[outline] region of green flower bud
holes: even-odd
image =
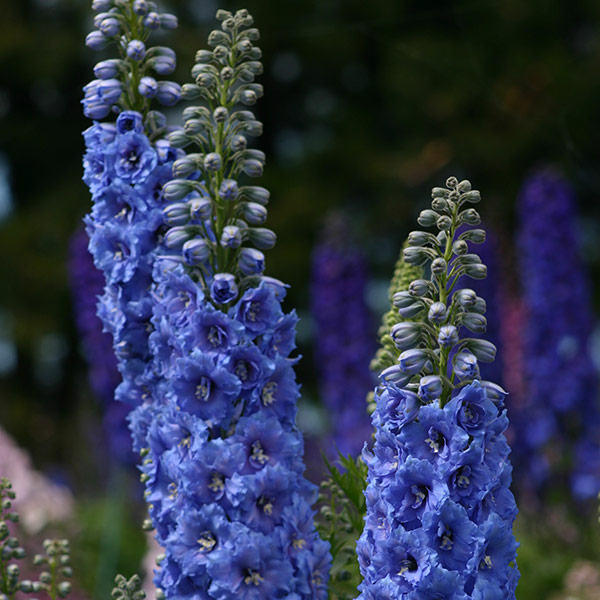
[[[480,263],[481,264],[466,265],[464,268],[464,274],[474,279],[485,279],[487,276],[487,267]]]
[[[470,191],[472,186],[471,185],[470,181],[466,180],[462,180],[458,185],[458,189],[457,187],[459,193],[463,194]]]
[[[434,198],[431,204],[432,209],[439,212],[444,212],[448,210],[449,206],[447,201],[443,198]]]
[[[433,286],[430,281],[423,279],[419,279],[411,282],[409,286],[408,291],[411,296],[419,297],[426,296],[434,291]]]
[[[478,190],[474,190],[462,195],[461,198],[462,201],[472,203],[476,203],[480,202],[481,198],[480,192]]]
[[[414,266],[424,265],[427,261],[435,256],[432,250],[427,248],[409,246],[403,250],[403,257],[405,262]]]
[[[439,187],[434,187],[431,194],[432,198],[448,198],[449,194],[449,190]]]
[[[420,225],[424,227],[430,227],[434,225],[437,221],[440,216],[437,212],[429,209],[422,210],[417,220]]]
[[[197,84],[186,83],[181,86],[181,95],[183,99],[188,100],[194,100],[200,97],[202,93],[201,89]]]
[[[454,242],[452,246],[453,253],[459,256],[465,255],[468,251],[468,244],[463,240],[458,239]]]
[[[487,322],[486,318],[482,315],[477,313],[472,312],[468,312],[463,314],[461,319],[462,325],[472,332],[477,333],[484,333],[487,329]]]
[[[422,231],[411,231],[408,236],[408,244],[411,246],[423,246],[427,244],[436,244],[436,238],[430,233]]]
[[[432,261],[431,266],[431,271],[433,275],[438,276],[446,273],[447,269],[447,263],[443,258],[439,257]]]
[[[449,216],[445,215],[442,215],[437,219],[436,224],[439,230],[449,231],[452,226],[452,220]]]
[[[446,187],[452,189],[453,189],[457,187],[459,183],[457,178],[453,176],[450,176],[446,181]]]
[[[471,225],[476,225],[480,224],[481,220],[479,213],[473,208],[469,208],[464,210],[459,213],[458,218],[458,223],[465,223]]]
[[[460,235],[459,239],[470,241],[479,244],[484,242],[486,238],[485,230],[481,229],[473,229],[465,232]]]

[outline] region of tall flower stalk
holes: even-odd
[[[350,240],[349,225],[341,215],[331,215],[324,228],[322,239],[312,253],[311,310],[315,325],[315,357],[321,397],[331,416],[331,439],[335,448],[344,455],[358,456],[366,440],[370,441],[372,430],[364,399],[374,383],[368,367],[376,345],[373,340],[372,321],[365,297],[368,275],[365,257]],[[338,456],[333,448],[328,448],[330,456]]]
[[[275,234],[264,227],[269,191],[259,186],[243,185],[242,179],[262,174],[264,153],[247,147],[247,137],[261,134],[262,124],[239,104],[253,105],[263,89],[253,78],[261,72],[260,51],[253,43],[260,37],[247,10],[234,13],[217,11],[223,28],[209,35],[210,50],[199,50],[192,73],[195,82],[182,86],[183,98],[201,102],[184,110],[184,125],[161,139],[166,130],[163,117],[147,110],[153,87],[145,78],[143,51],[133,40],[127,40],[124,76],[120,81],[123,107],[115,126],[96,123],[91,147],[100,154],[100,182],[91,178],[94,207],[87,221],[97,265],[105,270],[107,286],[100,313],[113,336],[124,380],[116,394],[136,407],[130,417],[134,447],[143,457],[142,473],[152,524],[166,553],[155,579],[160,595],[201,598],[288,598],[296,600],[326,597],[329,562],[328,546],[316,535],[311,507],[317,489],[303,478],[302,437],[295,424],[298,389],[294,376],[295,314],[282,312],[285,284],[264,275],[264,250],[274,246]],[[134,37],[137,31],[131,21],[140,12],[138,26],[164,21],[149,18],[150,3],[115,1],[113,7]]]
[[[520,411],[518,436],[521,441],[515,458],[523,472],[522,481],[524,485],[534,484],[537,493],[558,481],[563,485],[568,472],[572,470],[571,480],[573,496],[580,498],[594,498],[600,489],[600,413],[598,399],[598,377],[588,351],[589,337],[593,322],[588,278],[580,254],[575,222],[576,210],[574,194],[568,183],[556,172],[545,170],[536,173],[525,182],[519,200],[519,228],[518,237],[521,283],[525,316],[524,338],[525,378],[527,389],[527,401]]]
[[[480,195],[469,182],[448,178],[445,188],[433,188],[431,209],[422,211],[417,221],[424,227],[437,226],[438,235],[421,230],[410,233],[403,259],[411,265],[424,267],[431,277],[412,280],[407,290],[395,293],[393,302],[403,320],[393,326],[389,335],[400,352],[397,363],[384,369],[375,392],[376,408],[372,419],[376,429],[374,451],[363,453],[369,469],[366,493],[367,511],[364,530],[356,547],[364,580],[359,588],[363,600],[397,599],[502,600],[514,598],[518,574],[512,524],[517,511],[513,497],[508,488],[511,476],[509,449],[503,434],[508,424],[503,403],[505,392],[494,382],[480,381],[479,362],[493,362],[496,348],[486,340],[469,337],[468,332],[484,333],[486,325],[484,300],[471,289],[458,287],[461,276],[483,279],[487,271],[477,254],[470,252],[469,243],[483,243],[486,232],[471,227],[457,231],[461,225],[476,226],[481,222],[477,211],[464,205],[479,202]]]

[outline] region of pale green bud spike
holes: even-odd
[[[390,308],[384,315],[378,333],[381,347],[377,351],[370,365],[371,370],[378,374],[384,369],[393,365],[396,363],[400,352],[394,344],[390,335],[391,328],[401,321],[408,321],[411,319],[403,319],[393,305],[392,301],[394,294],[400,291],[406,291],[413,280],[422,278],[423,274],[423,267],[410,265],[403,260],[403,254],[404,250],[409,244],[405,242],[395,266],[394,273],[391,280],[388,295]]]

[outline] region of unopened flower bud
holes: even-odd
[[[438,257],[433,260],[431,264],[431,272],[436,276],[440,276],[446,273],[447,269],[447,264],[444,258]]]
[[[448,198],[449,194],[449,190],[440,187],[436,187],[432,189],[432,193],[431,194],[432,198]]]
[[[248,231],[249,240],[258,248],[262,250],[266,250],[270,249],[275,246],[276,240],[276,234],[272,231],[268,229],[264,228],[250,228]]]
[[[490,363],[495,360],[496,352],[496,346],[492,343],[486,340],[478,339],[472,339],[467,342],[467,348],[474,354],[478,361],[483,362]]]
[[[241,135],[236,135],[231,138],[230,145],[231,150],[235,152],[242,151],[246,149],[247,145],[247,141],[245,137]]]
[[[457,187],[459,182],[457,178],[453,176],[449,177],[446,181],[446,187],[452,189]]]
[[[439,324],[443,323],[447,316],[447,312],[445,304],[441,302],[434,302],[430,307],[428,313],[428,319],[433,323]]]
[[[424,402],[428,403],[433,402],[441,396],[443,389],[443,384],[440,377],[435,375],[428,375],[420,379],[418,391],[418,395]]]
[[[474,208],[469,208],[464,210],[459,213],[458,218],[459,223],[465,223],[471,225],[478,225],[481,221],[480,215]]]
[[[229,56],[229,51],[227,47],[221,44],[215,47],[212,53],[214,58],[219,61],[221,61],[226,60]]]
[[[453,325],[443,325],[440,329],[437,340],[439,345],[443,348],[450,348],[454,346],[459,340],[458,332],[457,328]]]
[[[193,229],[185,226],[181,226],[177,227],[174,227],[168,230],[164,238],[165,244],[168,248],[181,248],[185,242],[193,238],[195,234]]]
[[[448,203],[446,199],[442,198],[434,198],[431,204],[433,210],[439,212],[443,212],[447,210],[448,208]]]
[[[147,0],[135,0],[133,5],[133,9],[134,13],[140,16],[141,16],[145,15],[148,11],[149,9]]]
[[[121,61],[117,59],[109,59],[100,62],[96,64],[93,70],[94,74],[97,78],[102,80],[111,79],[117,77],[119,72],[119,68]]]
[[[85,45],[89,48],[95,50],[101,50],[105,48],[111,40],[105,36],[99,31],[96,30],[91,32],[86,36],[85,41]]]
[[[407,291],[401,291],[395,293],[392,300],[393,304],[396,308],[404,308],[412,305],[415,301],[414,297]]]
[[[454,372],[460,379],[471,378],[475,377],[478,373],[477,360],[473,353],[468,350],[464,350],[457,354],[454,360]]]
[[[183,178],[188,177],[196,171],[198,170],[198,159],[202,155],[190,154],[176,160],[173,164],[172,171],[174,178]]]
[[[408,246],[403,251],[403,258],[406,263],[416,266],[423,265],[428,261],[428,259],[432,258],[433,254],[431,250],[427,248]]]
[[[160,55],[154,57],[148,61],[149,66],[158,74],[162,76],[168,75],[172,74],[175,70],[176,66],[176,60],[174,56],[166,55]]]
[[[409,374],[415,374],[422,370],[428,360],[428,355],[422,350],[413,348],[413,349],[406,350],[401,353],[398,359],[398,364],[403,372]]]
[[[412,348],[420,342],[421,338],[421,330],[417,323],[401,322],[393,326],[390,332],[390,336],[396,347],[400,350],[404,350]]]
[[[430,227],[434,225],[437,221],[440,216],[438,213],[430,209],[425,210],[421,211],[417,220],[420,225],[424,227]]]
[[[253,248],[242,248],[240,252],[238,265],[242,273],[250,276],[263,272],[265,267],[264,260],[264,254],[260,251]]]
[[[253,159],[248,159],[243,161],[242,165],[242,169],[244,173],[251,177],[260,177],[263,173],[263,164],[259,160]]]
[[[181,86],[175,82],[167,81],[160,81],[158,84],[157,100],[164,106],[171,106],[177,103],[181,97]]]
[[[219,30],[212,30],[208,37],[208,45],[214,48],[215,47],[220,44],[226,45],[230,42],[229,36],[225,33]]]
[[[98,28],[100,32],[104,35],[108,37],[112,37],[118,34],[120,30],[120,23],[116,18],[112,17],[108,17],[101,21]]]
[[[195,56],[195,63],[209,63],[213,60],[213,55],[210,51],[203,49],[199,50],[198,50]]]
[[[147,28],[153,30],[157,30],[160,26],[160,16],[156,11],[152,11],[147,13],[143,20],[143,25]]]
[[[205,156],[203,164],[205,169],[209,171],[217,171],[221,168],[222,164],[222,160],[220,154],[215,152],[211,152]]]
[[[486,393],[487,398],[491,400],[496,403],[502,402],[504,398],[508,393],[499,385],[493,382],[487,381],[480,381],[480,382]]]
[[[460,235],[460,239],[471,241],[474,243],[480,244],[484,242],[486,238],[485,230],[481,229],[473,229],[465,232]]]
[[[468,251],[468,244],[463,240],[457,240],[452,244],[452,249],[454,254],[460,256],[466,254]]]
[[[427,295],[431,290],[431,284],[428,280],[422,279],[418,279],[412,281],[409,285],[408,291],[411,296],[420,297]]]
[[[112,0],[93,0],[92,3],[92,10],[96,12],[103,12],[107,11],[111,8],[112,4]]]
[[[486,301],[481,297],[477,296],[475,303],[471,308],[471,312],[477,313],[482,315],[485,314],[487,307]]]
[[[262,205],[258,203],[252,202],[247,202],[242,204],[242,213],[247,222],[251,225],[261,225],[265,223],[267,216],[267,212],[266,208]]]
[[[456,291],[454,297],[459,305],[468,310],[470,310],[475,304],[477,299],[477,295],[474,290],[466,288]]]
[[[187,265],[194,266],[206,262],[210,255],[210,248],[206,240],[201,238],[195,238],[184,242],[182,249],[182,253],[184,261]]]
[[[487,321],[484,315],[476,313],[470,312],[466,312],[462,317],[462,325],[471,331],[475,333],[485,333],[487,326]]]
[[[382,381],[393,384],[399,387],[403,387],[409,382],[413,375],[403,372],[399,365],[393,365],[383,370],[380,374],[380,377]]]
[[[181,88],[181,96],[186,100],[193,100],[199,98],[201,95],[201,89],[197,84],[185,83]]]
[[[190,202],[190,215],[193,220],[205,220],[211,217],[212,210],[212,205],[211,201],[207,198],[196,198]]]
[[[226,107],[220,106],[215,109],[213,113],[213,117],[216,122],[219,123],[225,122],[227,120],[229,113]]]
[[[146,98],[154,98],[158,91],[158,82],[153,77],[147,76],[142,77],[138,86],[138,90],[141,95]]]
[[[181,226],[187,224],[190,219],[190,208],[188,203],[182,202],[184,203],[175,203],[168,206],[163,209],[163,219],[166,225],[173,226]]]
[[[231,67],[227,66],[221,69],[220,74],[220,78],[224,81],[229,81],[233,78],[234,74],[234,71]]]
[[[464,274],[474,279],[485,279],[487,276],[487,267],[480,263],[478,264],[469,264],[464,267]]]
[[[474,190],[467,193],[460,197],[465,201],[471,203],[476,203],[480,202],[481,198],[480,192],[476,190]]]
[[[166,201],[170,202],[182,199],[190,193],[193,189],[193,182],[183,179],[177,179],[167,182],[163,187],[163,195]]]
[[[423,246],[436,240],[430,233],[421,231],[411,231],[408,236],[408,244],[411,246]]]
[[[244,90],[240,95],[239,100],[244,104],[250,106],[256,104],[257,98],[256,93],[252,90]]]
[[[178,20],[176,16],[172,14],[166,13],[161,13],[160,16],[160,27],[169,30],[176,29],[178,25]]]
[[[242,243],[242,233],[239,227],[231,225],[224,227],[220,240],[221,247],[230,248],[238,248]]]
[[[146,51],[145,44],[140,40],[133,40],[128,43],[126,52],[127,56],[133,60],[137,61],[141,61],[145,57]]]
[[[462,194],[467,193],[465,192],[470,192],[472,187],[470,181],[466,180],[462,180],[458,185],[457,188],[459,193]]]
[[[445,215],[442,215],[437,219],[436,224],[439,230],[443,230],[446,231],[450,230],[450,229],[452,225],[452,220],[449,216]]]

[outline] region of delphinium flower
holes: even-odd
[[[519,228],[518,239],[522,292],[526,314],[525,349],[527,395],[526,416],[520,436],[528,443],[518,457],[528,471],[528,478],[538,485],[550,484],[553,476],[565,477],[563,456],[571,456],[575,473],[573,492],[580,497],[594,498],[600,489],[600,449],[598,442],[600,420],[597,376],[588,351],[589,336],[593,322],[588,278],[580,255],[575,221],[576,211],[574,195],[568,183],[556,172],[545,170],[536,173],[525,182],[519,200]]]
[[[374,384],[369,365],[375,347],[371,317],[365,298],[368,275],[366,261],[361,251],[349,240],[350,228],[343,215],[331,215],[325,226],[320,243],[315,247],[312,257],[311,310],[315,325],[315,355],[321,398],[331,414],[332,431],[331,436],[333,444],[341,454],[356,456],[371,436],[372,430],[365,402],[365,397]]]
[[[374,450],[363,454],[369,468],[366,501],[365,528],[356,548],[364,581],[360,586],[361,600],[399,599],[504,600],[514,599],[517,580],[516,546],[511,527],[517,511],[510,487],[511,471],[508,446],[503,434],[508,424],[503,399],[506,392],[495,382],[480,381],[479,362],[493,361],[496,347],[486,340],[469,337],[468,332],[485,332],[485,301],[469,288],[457,289],[457,281],[463,274],[477,280],[486,277],[486,269],[478,255],[470,251],[469,243],[483,243],[486,233],[480,228],[457,232],[459,225],[477,226],[481,220],[476,210],[464,205],[479,202],[480,195],[469,182],[450,177],[445,188],[433,188],[431,209],[422,211],[417,221],[424,227],[437,226],[438,235],[420,230],[410,233],[403,257],[408,264],[426,267],[431,277],[413,280],[407,290],[394,294],[394,303],[402,318],[414,319],[397,323],[389,334],[400,351],[397,363],[381,371],[381,383],[375,390],[376,409],[372,419],[376,429]]]
[[[180,86],[170,81],[157,81],[154,76],[169,75],[175,68],[175,56],[172,50],[163,46],[146,47],[152,29],[171,29],[177,25],[173,15],[158,12],[155,3],[144,0],[94,0],[92,7],[97,13],[94,19],[95,30],[86,37],[86,44],[93,49],[115,46],[120,57],[102,60],[93,68],[97,79],[86,86],[83,104],[85,116],[96,119],[117,115],[115,121],[96,122],[85,133],[84,179],[92,194],[93,208],[85,220],[93,262],[104,274],[106,285],[97,310],[106,331],[111,332],[118,366],[123,379],[116,391],[117,399],[136,406],[152,386],[155,375],[151,370],[148,336],[150,331],[152,270],[158,240],[164,229],[162,213],[165,203],[161,187],[171,177],[172,163],[178,153],[165,141],[166,123],[164,115],[150,107],[153,99],[168,107],[180,98]]]
[[[130,408],[122,402],[115,402],[114,395],[115,389],[121,380],[112,346],[112,336],[102,329],[102,323],[97,314],[97,299],[103,292],[105,283],[103,274],[95,267],[91,254],[87,250],[89,239],[84,229],[78,229],[71,238],[69,257],[69,271],[75,321],[85,357],[89,367],[89,380],[91,388],[102,409],[104,435],[107,441],[110,454],[115,460],[127,464],[133,463],[136,459],[131,449],[131,439],[126,419]]]
[[[167,136],[172,146],[189,150],[173,163],[173,178],[162,189],[169,204],[161,213],[167,228],[155,260],[150,344],[155,381],[131,417],[135,448],[145,457],[142,469],[151,520],[165,555],[154,580],[161,596],[228,599],[286,598],[293,600],[327,598],[329,547],[316,534],[311,506],[317,489],[303,478],[303,439],[295,423],[298,388],[294,375],[295,313],[284,313],[280,304],[285,294],[285,284],[264,275],[264,253],[275,244],[275,233],[263,227],[269,193],[264,187],[244,184],[244,179],[262,174],[264,153],[247,147],[247,137],[261,134],[262,124],[242,105],[251,106],[262,93],[262,87],[253,80],[262,70],[260,50],[253,43],[260,37],[245,9],[233,14],[220,9],[221,28],[209,35],[210,50],[199,50],[192,73],[195,82],[182,86],[183,98],[202,102],[183,110],[184,125]]]

